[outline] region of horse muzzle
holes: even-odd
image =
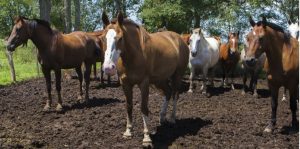
[[[103,66],[103,70],[106,75],[112,76],[116,74],[117,72],[115,64],[112,63],[106,64],[104,62]]]
[[[192,58],[193,56],[194,58],[197,54],[197,52],[193,52],[191,51]]]
[[[254,67],[256,65],[257,61],[257,59],[255,58],[249,58],[245,59],[246,66],[247,65],[250,67]]]
[[[8,44],[6,47],[7,50],[10,51],[14,51],[16,47],[15,44]]]

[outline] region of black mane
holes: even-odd
[[[284,29],[280,26],[276,24],[269,22],[267,22],[266,25],[276,31],[278,31],[284,33],[285,33]],[[262,25],[262,21],[260,21],[255,24],[259,26]]]
[[[37,23],[38,24],[41,25],[45,27],[49,30],[50,33],[53,33],[53,31],[51,27],[50,28],[50,23],[47,21],[39,19],[33,18],[35,19],[31,19],[21,16],[19,17],[24,20],[28,20],[30,25],[32,26],[30,27],[35,27]]]

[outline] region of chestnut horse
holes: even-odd
[[[238,50],[239,34],[239,32],[235,33],[229,33],[228,40],[229,41],[225,44],[221,44],[220,49],[220,63],[222,67],[223,73],[222,85],[227,85],[227,80],[226,78],[231,71],[231,87],[234,91],[234,72],[236,67],[238,63],[240,58],[240,54]]]
[[[193,92],[193,81],[195,77],[195,75],[197,75],[198,70],[202,71],[203,75],[202,85],[201,89],[200,89],[203,94],[207,94],[206,82],[208,71],[211,70],[213,74],[214,73],[214,69],[219,59],[219,50],[220,42],[214,37],[206,38],[204,37],[200,28],[195,28],[197,29],[194,29],[191,36],[190,37],[190,46],[189,44],[190,52],[189,67],[191,68],[190,79],[189,77],[190,82],[189,91],[187,92]],[[211,76],[211,82],[213,86],[213,76]]]
[[[103,22],[106,26],[105,30],[106,48],[103,68],[105,73],[109,75],[114,75],[118,72],[121,84],[126,97],[127,119],[126,132],[122,135],[125,137],[132,137],[132,110],[133,86],[137,84],[141,92],[141,108],[144,125],[144,132],[143,145],[146,146],[152,145],[152,141],[149,135],[148,124],[148,119],[149,111],[148,107],[149,89],[149,84],[154,84],[159,89],[163,91],[164,99],[160,114],[160,124],[166,122],[166,112],[170,98],[173,97],[173,110],[170,122],[175,123],[177,101],[179,97],[179,89],[181,82],[181,80],[187,67],[189,56],[189,50],[187,46],[178,34],[173,32],[167,31],[149,34],[143,27],[138,25],[130,20],[124,19],[122,13],[119,13],[116,20],[109,22],[107,15],[103,13],[102,18]]]
[[[290,107],[292,114],[292,129],[299,131],[298,130],[298,123],[296,113],[297,107],[297,103],[299,91],[299,43],[296,39],[289,36],[285,34],[283,29],[279,26],[275,24],[268,22],[264,16],[262,20],[256,23],[250,18],[249,20],[252,27],[252,33],[254,37],[249,42],[249,48],[246,54],[246,63],[249,65],[255,65],[259,56],[265,52],[267,57],[268,65],[268,73],[267,77],[268,81],[268,85],[271,93],[271,105],[272,109],[271,120],[267,127],[265,128],[264,132],[271,132],[275,129],[276,121],[276,116],[278,101],[278,92],[280,87],[283,86],[289,91],[290,99]]]
[[[88,100],[89,98],[89,93],[88,95],[90,79],[91,66],[95,61],[98,54],[99,56],[99,48],[97,44],[93,38],[87,35],[83,32],[75,32],[68,34],[63,34],[55,30],[51,30],[49,23],[45,21],[37,19],[29,19],[22,17],[17,17],[15,20],[15,24],[13,28],[9,38],[7,42],[7,49],[10,51],[14,51],[18,46],[27,42],[30,38],[38,50],[38,60],[41,66],[46,82],[48,97],[44,110],[48,111],[50,108],[52,100],[51,93],[51,70],[54,70],[55,74],[56,82],[56,89],[58,97],[58,103],[56,108],[57,112],[63,110],[62,104],[61,89],[61,69],[75,68],[79,78],[80,86],[79,84],[80,93],[79,98],[82,98],[83,93],[82,90],[82,83],[83,77],[81,67],[82,63],[86,64],[85,65],[84,80],[85,78],[86,86],[85,99]]]

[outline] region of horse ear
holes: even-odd
[[[107,15],[105,11],[103,11],[102,15],[102,19],[104,26],[104,27],[108,25],[110,24],[108,23],[110,23]]]
[[[17,16],[14,18],[14,22],[15,24],[20,21],[23,23],[24,21],[22,16]]]
[[[262,18],[262,23],[263,27],[266,27],[267,23],[266,17],[264,15]]]
[[[189,30],[192,35],[194,28],[190,27]]]
[[[249,21],[252,27],[256,26],[255,25],[255,22],[253,20],[251,16],[249,17]]]
[[[288,19],[288,24],[291,25],[292,23],[290,19]]]
[[[120,25],[123,25],[124,17],[122,13],[123,12],[119,12],[117,17],[118,21],[119,26]]]

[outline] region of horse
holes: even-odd
[[[229,72],[230,73],[231,71],[231,89],[233,90],[235,89],[234,84],[234,72],[237,65],[240,59],[240,54],[238,50],[239,35],[239,31],[236,33],[229,33],[228,38],[228,42],[224,44],[221,44],[220,49],[220,64],[222,68],[223,75],[222,80],[222,86],[226,86],[227,84],[227,80],[226,78]]]
[[[184,40],[187,45],[191,44],[189,43],[191,34],[181,34],[181,38]]]
[[[257,82],[259,74],[263,68],[266,60],[266,56],[267,55],[263,54],[259,57],[257,62],[256,65],[252,66],[247,65],[245,59],[245,55],[249,46],[248,42],[250,37],[251,39],[253,36],[252,34],[248,34],[246,38],[246,44],[245,44],[243,49],[242,49],[240,57],[241,61],[241,66],[243,74],[243,86],[242,95],[245,95],[246,89],[247,75],[250,74],[250,78],[251,78],[250,82],[249,87],[253,92],[253,96],[256,97],[258,97],[257,90]]]
[[[189,43],[190,53],[189,66],[191,70],[190,77],[189,76],[190,84],[188,92],[192,93],[193,91],[193,81],[198,70],[201,70],[203,74],[202,86],[200,90],[204,94],[206,94],[207,90],[206,85],[206,80],[209,69],[211,69],[212,73],[214,72],[214,67],[217,63],[219,59],[219,49],[220,43],[217,39],[213,37],[205,38],[202,33],[200,28],[197,28],[192,31],[192,35],[190,37],[190,45]],[[213,86],[213,76],[211,76],[211,81]]]
[[[160,114],[160,123],[163,124],[166,122],[166,114],[169,101],[172,96],[173,98],[173,109],[170,121],[171,123],[175,123],[176,115],[176,104],[179,97],[179,90],[182,78],[187,67],[189,56],[189,51],[188,47],[177,33],[169,31],[149,33],[141,26],[128,19],[124,19],[123,14],[118,12],[117,18],[110,22],[105,12],[102,15],[102,20],[105,25],[105,30],[106,48],[103,67],[105,73],[109,75],[114,75],[117,73],[120,78],[120,82],[126,97],[127,121],[126,130],[123,136],[124,138],[132,137],[132,110],[133,86],[137,84],[141,92],[141,109],[144,126],[144,131],[143,146],[152,146],[152,141],[149,135],[148,124],[148,119],[149,111],[148,107],[149,89],[149,84],[154,84],[157,88],[161,90],[164,96],[164,100]]]
[[[100,51],[100,56],[98,57],[97,58],[95,63],[92,65],[94,78],[97,79],[98,79],[97,74],[96,62],[99,62],[101,63],[100,73],[101,71],[100,81],[103,85],[104,81],[104,71],[102,70],[104,59],[104,54],[103,43],[102,38],[101,38],[104,32],[104,30],[97,30],[99,31],[90,32],[86,32],[87,34],[91,36],[95,36],[98,40],[98,45],[99,45],[101,50]],[[111,80],[110,76],[107,76],[108,85],[109,84],[111,84]]]
[[[269,133],[274,131],[276,123],[276,114],[278,103],[278,92],[280,87],[283,86],[289,91],[290,99],[290,107],[292,114],[292,130],[298,131],[298,122],[296,113],[297,107],[297,103],[299,91],[299,42],[295,38],[291,37],[285,33],[283,28],[273,23],[268,22],[264,16],[261,21],[257,22],[252,21],[254,20],[250,16],[249,21],[252,27],[251,35],[253,33],[253,38],[249,42],[249,47],[246,53],[246,58],[245,58],[247,65],[253,66],[257,63],[257,59],[261,54],[265,52],[266,54],[268,65],[268,70],[267,74],[268,86],[270,90],[271,94],[271,106],[272,108],[271,119],[268,124],[264,131]]]
[[[89,89],[91,66],[95,61],[99,53],[99,47],[95,41],[94,37],[89,36],[83,32],[75,32],[68,34],[62,34],[56,30],[52,30],[49,23],[47,21],[36,19],[30,19],[23,17],[17,17],[14,22],[14,26],[12,30],[9,38],[7,42],[7,49],[10,51],[14,51],[19,45],[27,43],[28,39],[30,39],[38,49],[38,60],[41,66],[44,77],[46,81],[46,85],[48,96],[48,98],[44,107],[44,111],[49,111],[51,106],[52,101],[51,92],[51,70],[54,70],[55,74],[56,82],[56,88],[58,99],[58,103],[56,109],[58,112],[63,110],[62,104],[61,89],[61,69],[75,68],[79,78],[79,98],[81,99],[83,94],[82,89],[82,83],[83,77],[81,67],[83,62],[85,66],[84,78],[85,82],[85,96],[86,102],[89,98]]]

